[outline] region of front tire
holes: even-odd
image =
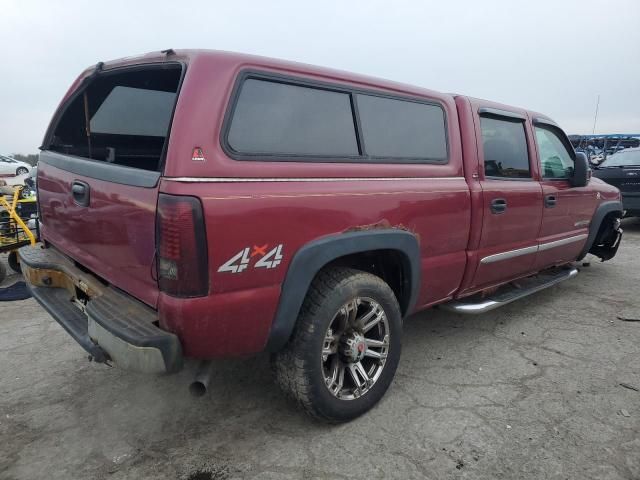
[[[332,268],[321,271],[314,280],[304,301],[293,334],[286,346],[271,357],[277,383],[310,414],[319,419],[334,423],[349,421],[368,411],[382,398],[392,381],[399,361],[401,349],[402,319],[398,302],[391,288],[380,278],[369,273],[347,268]]]
[[[23,175],[28,173],[28,169],[24,167],[18,167],[16,171],[16,175]]]

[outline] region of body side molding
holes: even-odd
[[[586,233],[572,236],[549,242],[542,243],[536,246],[531,246],[513,250],[498,253],[490,255],[481,259],[482,264],[492,263],[513,258],[520,256],[539,252],[540,251],[544,251],[572,243],[581,241],[588,237]]]

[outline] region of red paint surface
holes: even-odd
[[[552,185],[540,181],[535,142],[529,122],[526,127],[534,178],[529,182],[485,180],[477,109],[482,106],[514,110],[530,117],[539,114],[479,100],[319,68],[256,57],[214,52],[178,51],[169,60],[186,62],[188,67],[174,117],[164,177],[336,178],[355,177],[372,180],[315,182],[181,183],[163,178],[157,188],[147,189],[117,185],[76,176],[47,166],[39,171],[40,200],[45,221],[43,236],[78,261],[113,284],[158,309],[161,326],[179,335],[187,356],[204,357],[244,355],[258,352],[264,348],[289,262],[300,247],[318,238],[361,226],[383,222],[415,233],[420,242],[422,278],[417,309],[519,277],[551,264],[573,261],[583,244],[487,265],[480,264],[481,257],[581,233],[587,229],[572,227],[576,221],[590,218],[598,202],[617,197],[617,190],[593,179],[588,187],[577,189],[556,183]],[[246,67],[439,101],[446,111],[450,159],[447,165],[393,164],[355,164],[236,161],[226,156],[220,145],[220,130],[235,78]],[[158,192],[198,196],[203,204],[208,244],[210,288],[209,296],[195,299],[178,299],[159,293],[151,272],[154,244],[155,204]],[[69,184],[76,178],[90,183],[93,197],[90,211],[72,205]],[[255,254],[248,269],[238,274],[218,273],[219,266],[246,247]],[[275,269],[253,269],[264,246],[267,251],[282,243],[282,263]],[[153,55],[106,63],[105,68],[165,60],[165,56]],[[497,196],[508,199],[507,213],[497,217],[489,211],[490,200]],[[543,210],[542,198],[550,191],[558,196],[558,208],[552,212]],[[192,162],[194,148],[201,148],[206,161]],[[387,182],[379,177],[403,177],[408,179]],[[602,199],[595,201],[595,191],[601,191]],[[72,92],[87,70],[67,93]]]
[[[82,176],[53,167],[42,162],[38,168],[38,187],[41,218],[41,236],[56,247],[93,272],[151,306],[156,306],[158,292],[157,283],[151,275],[155,246],[155,219],[158,188],[144,188],[115,184]],[[75,204],[71,194],[71,185],[74,180],[81,180],[90,185],[90,204],[88,208]]]

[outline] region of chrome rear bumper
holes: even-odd
[[[22,270],[27,285],[34,297],[67,332],[98,362],[112,362],[125,369],[145,373],[171,373],[181,369],[183,363],[182,350],[179,340],[176,336],[157,327],[157,313],[141,302],[114,288],[103,284],[98,279],[76,267],[72,261],[52,247],[45,248],[38,246],[19,249]]]

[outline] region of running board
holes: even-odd
[[[577,268],[571,268],[546,272],[514,282],[502,288],[495,293],[487,297],[473,301],[472,298],[453,301],[440,305],[440,308],[451,312],[466,314],[481,314],[505,305],[522,298],[552,286],[565,280],[575,277],[578,273]]]

